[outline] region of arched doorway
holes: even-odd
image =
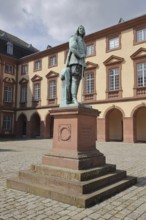
[[[146,107],[144,106],[145,107],[141,107],[136,110],[134,114],[134,138],[135,142],[146,142]]]
[[[18,117],[17,126],[17,135],[20,137],[25,137],[27,132],[27,119],[25,115],[23,114],[22,114]]]
[[[30,129],[30,134],[32,138],[40,137],[40,117],[38,113],[34,113],[31,117],[30,121],[30,125],[31,131]]]
[[[123,117],[121,111],[115,108],[113,109],[111,109],[106,115],[106,140],[109,141],[123,141]]]

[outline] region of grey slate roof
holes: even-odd
[[[29,44],[17,37],[2,30],[0,30],[0,53],[4,54],[8,54],[6,52],[6,46],[7,42],[9,42],[13,43],[14,48],[14,52],[12,56],[16,58],[20,58],[24,56],[38,52],[40,51],[34,47],[30,44]]]
[[[2,30],[0,30],[0,38],[4,39],[18,45],[31,50],[34,50],[34,52],[38,52],[39,50],[35,48],[31,45],[29,44],[17,37]]]

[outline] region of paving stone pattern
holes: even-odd
[[[97,147],[106,157],[106,163],[116,164],[117,169],[121,169],[126,170],[128,175],[137,176],[138,178],[138,183],[134,186],[99,204],[87,209],[74,207],[63,203],[37,196],[31,194],[10,189],[7,189],[6,184],[6,178],[17,176],[19,170],[29,169],[31,164],[41,163],[41,159],[43,154],[48,152],[52,145],[52,140],[41,140],[17,140],[8,141],[6,140],[0,141],[0,220],[66,220],[104,220],[108,219],[113,220],[146,220],[146,144],[129,144],[117,142],[97,143]]]

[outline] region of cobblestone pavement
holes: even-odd
[[[6,184],[6,179],[17,175],[18,171],[29,168],[31,164],[41,163],[42,155],[48,151],[52,144],[52,140],[18,140],[16,141],[1,141],[0,144],[0,220],[28,220],[26,219],[34,220],[78,220],[82,219],[87,220],[104,220],[108,219],[113,220],[136,220],[134,219],[142,220],[146,220],[146,144],[129,144],[112,142],[106,143],[97,143],[97,147],[101,152],[105,154],[107,163],[116,164],[118,169],[122,169],[127,170],[128,175],[138,176],[138,183],[134,186],[103,202],[90,208],[85,209],[83,208],[79,208],[48,199],[37,196],[31,194],[10,189],[7,189]]]

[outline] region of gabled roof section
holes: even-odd
[[[98,66],[98,64],[88,61],[86,63],[86,68],[87,70],[91,69],[99,67]]]
[[[110,56],[110,57],[103,62],[105,66],[116,64],[122,63],[124,60],[124,58],[113,55]]]
[[[46,78],[54,78],[59,76],[59,73],[52,71],[50,71],[46,76]]]
[[[31,78],[32,83],[33,82],[37,81],[41,81],[43,78],[40,76],[36,74]]]
[[[146,48],[141,48],[143,47],[139,48],[136,52],[131,55],[131,59],[132,59],[135,60],[133,59],[145,58],[146,56]]]
[[[28,80],[24,78],[22,78],[19,82],[19,84],[27,84],[28,82]]]

